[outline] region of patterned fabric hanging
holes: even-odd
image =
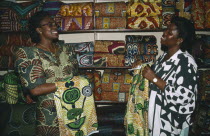
[[[56,82],[57,91],[55,93],[54,99],[55,101],[58,119],[59,124],[60,136],[70,136],[89,135],[93,133],[98,133],[97,128],[98,126],[96,113],[93,95],[92,88],[88,79],[83,76],[75,76],[71,79],[70,79],[66,82]]]
[[[142,76],[142,71],[146,64],[142,64],[141,67],[142,65],[141,69],[135,70],[134,71],[134,77],[133,75],[132,83],[130,88],[127,106],[127,109],[125,117],[124,124],[126,127],[126,135],[129,136],[139,135],[140,136],[147,136],[149,135],[148,122],[148,106],[149,94],[148,89],[149,91],[149,81]]]

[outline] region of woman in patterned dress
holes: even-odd
[[[66,78],[70,78],[77,74],[78,70],[78,63],[74,52],[72,47],[68,46],[63,43],[58,41],[58,27],[54,20],[49,16],[47,12],[40,11],[35,14],[29,21],[29,30],[32,42],[37,43],[32,47],[22,47],[17,50],[16,55],[16,62],[15,64],[25,91],[28,95],[27,96],[36,97],[36,103],[37,109],[36,113],[37,119],[36,136],[58,136],[59,132],[57,116],[54,100],[54,93],[56,90],[55,82],[63,80]],[[29,104],[31,101],[30,97],[27,97]]]
[[[154,64],[152,68],[146,66],[143,71],[143,76],[151,82],[150,85],[149,114],[149,127],[151,136],[171,136],[188,135],[189,130],[191,116],[195,108],[196,97],[197,91],[197,66],[195,62],[193,57],[188,53],[188,49],[191,49],[195,35],[193,23],[186,19],[181,17],[174,17],[171,21],[171,23],[163,33],[161,40],[162,47],[167,49],[162,56],[160,56]]]

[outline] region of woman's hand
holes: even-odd
[[[145,66],[142,72],[143,77],[150,81],[151,81],[155,78],[157,78],[155,73],[149,66]]]
[[[135,68],[139,66],[140,65],[142,65],[142,61],[140,60],[135,61],[132,65],[132,68]]]
[[[156,85],[160,90],[164,91],[165,85],[166,87],[166,82],[155,74],[155,73],[149,66],[145,66],[142,72],[143,77],[145,78]],[[153,81],[154,78],[156,78],[156,81]]]
[[[25,97],[26,97],[26,103],[29,104],[35,103],[33,100],[30,96],[30,95],[27,94]]]

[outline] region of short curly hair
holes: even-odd
[[[171,20],[171,23],[175,24],[177,26],[178,34],[178,38],[182,38],[183,39],[183,43],[182,41],[180,48],[182,51],[187,51],[191,53],[192,46],[195,40],[195,32],[194,23],[187,19],[183,17],[174,16]]]
[[[31,41],[35,43],[39,43],[41,39],[40,38],[40,34],[36,31],[36,27],[37,28],[41,27],[41,22],[44,18],[49,17],[50,17],[49,13],[45,11],[38,11],[40,12],[36,12],[29,20],[28,29],[29,27],[29,34],[31,38]]]

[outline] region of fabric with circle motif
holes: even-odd
[[[74,77],[68,80],[69,81],[57,82],[55,83],[57,88],[54,98],[56,106],[59,125],[60,136],[66,136],[83,135],[87,135],[91,133],[96,133],[98,125],[97,120],[95,105],[94,101],[93,92],[88,80],[85,77],[81,76],[74,76]]]
[[[102,100],[101,93],[102,93],[101,80],[101,72],[100,71],[96,71],[92,74],[94,74],[94,97],[96,101],[98,101]]]

